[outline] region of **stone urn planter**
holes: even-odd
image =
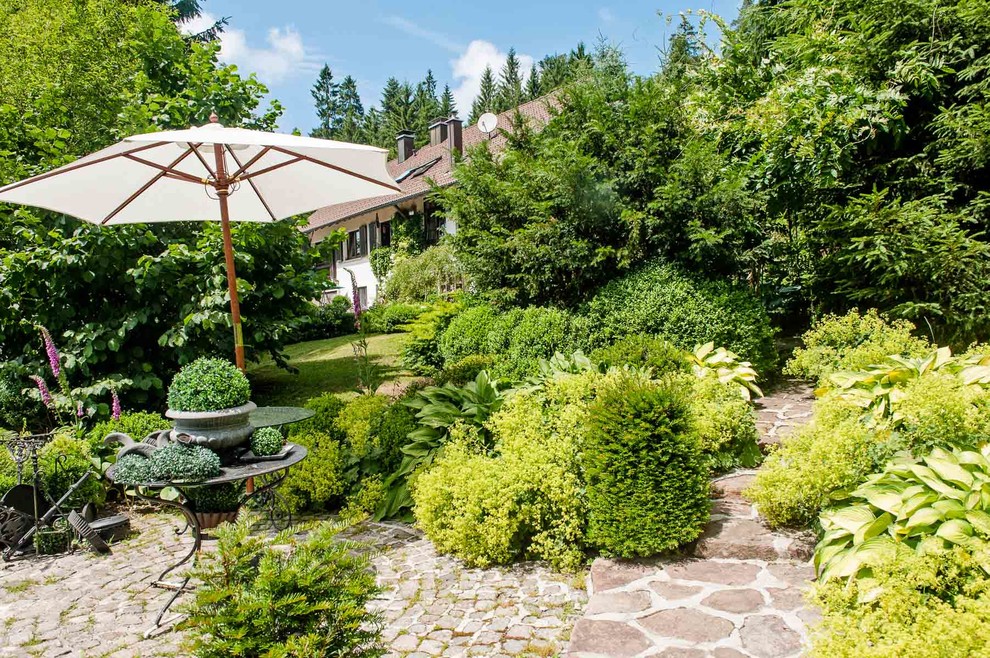
[[[213,411],[178,411],[170,409],[165,413],[166,417],[172,420],[174,427],[169,436],[172,441],[189,444],[202,445],[216,451],[223,450],[245,443],[250,437],[254,429],[249,422],[250,413],[257,408],[255,403],[249,401],[245,405]]]

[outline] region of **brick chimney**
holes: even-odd
[[[451,116],[446,120],[447,130],[447,140],[452,154],[463,155],[462,126],[462,122],[457,116]]]
[[[400,164],[412,156],[414,152],[414,143],[415,133],[408,131],[402,131],[397,134],[397,159]]]
[[[448,136],[448,127],[445,119],[438,119],[429,125],[430,146],[436,146],[446,141]]]

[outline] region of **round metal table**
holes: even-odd
[[[275,477],[245,494],[245,502],[254,499],[267,499],[272,507],[269,512],[274,526],[275,522],[275,507],[274,491],[284,480],[288,473],[288,469],[302,461],[309,453],[303,445],[287,443],[285,454],[277,458],[254,458],[249,461],[236,460],[222,468],[219,476],[199,481],[169,482],[156,481],[136,484],[136,495],[146,501],[179,510],[185,518],[186,526],[175,531],[177,538],[189,530],[194,541],[192,547],[178,562],[166,568],[151,585],[175,592],[158,614],[155,623],[155,628],[162,626],[162,618],[181,593],[187,591],[191,576],[187,575],[180,583],[166,581],[165,577],[197,555],[201,547],[204,536],[195,511],[185,490],[190,489],[237,482],[274,475]],[[157,494],[168,487],[174,488],[181,494],[181,498],[169,501]],[[107,477],[114,482],[114,465],[107,470]],[[271,425],[288,424],[284,422]]]
[[[254,428],[273,427],[280,427],[309,419],[315,415],[315,411],[307,408],[282,406],[270,406],[266,407],[258,407],[249,414],[249,422]]]

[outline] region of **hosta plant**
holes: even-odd
[[[737,355],[723,347],[715,348],[713,341],[702,345],[696,346],[695,350],[687,354],[695,375],[700,378],[705,378],[711,376],[717,377],[720,382],[737,387],[742,397],[747,400],[751,399],[752,393],[762,398],[763,392],[756,383],[758,374],[749,361],[741,361]]]
[[[979,547],[990,535],[990,445],[980,451],[935,449],[926,457],[916,461],[904,453],[892,461],[883,472],[873,475],[849,495],[846,504],[821,514],[821,524],[824,533],[816,549],[815,564],[821,580],[861,575],[877,560],[903,547],[923,553],[928,547]],[[983,565],[990,574],[990,563]]]

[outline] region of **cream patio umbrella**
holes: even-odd
[[[73,216],[98,225],[196,220],[221,221],[235,343],[236,366],[244,370],[244,352],[230,224],[231,218],[240,221],[271,222],[326,206],[400,191],[386,169],[387,152],[377,147],[222,126],[214,113],[206,126],[136,135],[57,169],[0,188],[0,201],[34,206]]]

